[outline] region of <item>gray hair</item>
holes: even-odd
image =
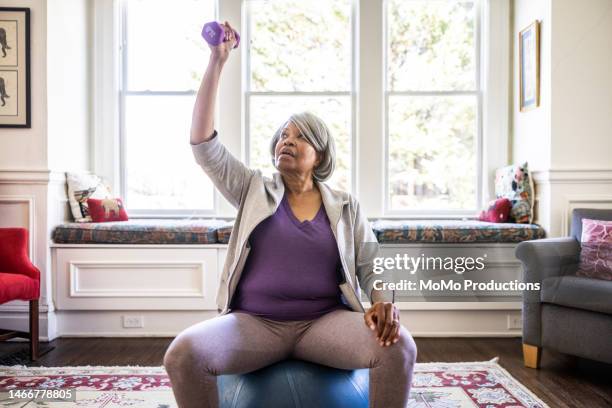
[[[305,111],[300,113],[292,114],[288,120],[284,122],[275,133],[270,144],[270,151],[273,165],[275,165],[275,148],[278,141],[286,124],[291,122],[296,126],[307,141],[321,157],[319,164],[314,170],[314,179],[322,182],[328,180],[334,171],[336,162],[336,158],[335,143],[330,131],[322,119],[309,111]]]

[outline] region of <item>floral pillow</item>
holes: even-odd
[[[532,223],[533,219],[533,212],[534,196],[533,185],[528,168],[528,163],[526,162],[522,165],[512,165],[501,168],[496,171],[495,184],[496,198],[506,198],[511,201],[512,207],[510,214],[510,221],[517,223]]]
[[[579,276],[605,280],[612,280],[612,221],[604,221],[588,219],[582,219],[581,251],[579,268],[577,274]]]
[[[111,197],[110,187],[99,177],[93,174],[82,172],[68,172],[66,175],[67,178],[69,202],[73,216],[76,222],[92,222],[89,212],[87,201],[90,198],[102,199]]]

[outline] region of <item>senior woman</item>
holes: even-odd
[[[276,171],[272,178],[264,177],[260,171],[249,169],[226,150],[213,126],[214,103],[221,72],[235,41],[230,25],[225,21],[229,33],[222,44],[211,47],[211,57],[195,102],[191,132],[191,144],[196,160],[219,190],[238,211],[230,241],[217,299],[220,315],[190,327],[178,335],[166,352],[164,363],[170,377],[174,394],[180,407],[218,407],[219,401],[215,376],[250,372],[287,358],[295,358],[343,369],[370,368],[369,407],[404,408],[407,403],[416,356],[416,346],[408,330],[399,324],[399,311],[392,302],[392,293],[374,289],[373,259],[377,246],[376,239],[357,201],[347,193],[332,189],[322,182],[331,177],[335,163],[334,142],[327,126],[314,114],[307,112],[292,115],[272,137],[270,152]],[[359,300],[362,286],[369,297],[371,306],[365,313]]]

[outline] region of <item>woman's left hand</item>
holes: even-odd
[[[381,346],[389,346],[395,343],[399,340],[400,334],[399,310],[397,308],[392,302],[375,302],[366,312],[364,316],[365,324],[373,331],[375,331],[377,340]]]

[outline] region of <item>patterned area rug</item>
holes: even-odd
[[[72,407],[111,408],[120,407],[145,408],[165,408],[176,407],[167,375],[162,367],[80,367],[28,368],[20,366],[7,367],[0,365],[0,407]],[[453,363],[421,363],[416,365],[409,408],[547,408],[548,406],[540,400],[498,364],[496,358],[487,362]],[[61,389],[76,388],[76,402],[33,402],[17,401],[8,399],[10,389]]]

